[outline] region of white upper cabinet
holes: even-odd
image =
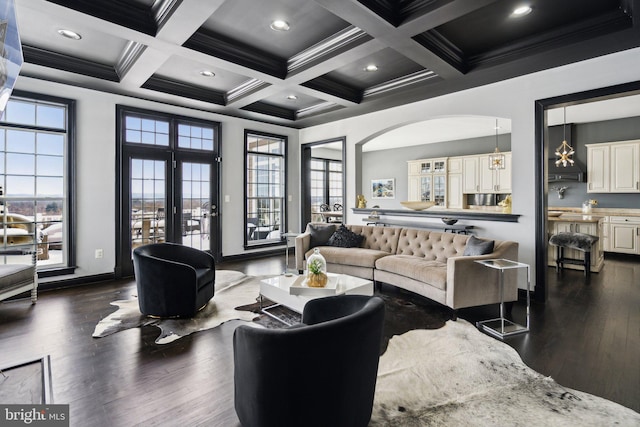
[[[587,191],[593,193],[640,193],[640,140],[628,141],[587,145],[587,178],[588,182]]]
[[[479,181],[478,177],[479,163],[479,157],[475,156],[467,156],[463,158],[463,193],[471,194],[480,192]]]
[[[609,144],[598,144],[596,145],[587,145],[587,192],[601,193],[609,191],[609,174],[610,152]]]
[[[512,159],[511,152],[505,152],[505,169],[497,169],[495,170],[489,169],[489,154],[469,156],[463,156],[463,193],[469,194],[482,193],[510,193],[512,188],[511,184],[512,166]]]
[[[611,171],[610,178],[611,192],[619,192],[623,193],[634,192],[640,192],[640,141],[630,143],[616,144],[611,144]]]

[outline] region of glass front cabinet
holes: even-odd
[[[447,172],[446,168],[447,162],[447,158],[440,158],[436,159],[427,159],[413,160],[408,162],[408,200],[413,201],[434,201],[439,206],[446,206],[447,182]]]

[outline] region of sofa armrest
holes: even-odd
[[[305,232],[299,235],[295,239],[295,248],[296,268],[299,272],[304,270],[305,253],[310,249],[311,239],[311,235],[307,230]]]
[[[496,242],[497,246],[492,253],[478,256],[466,256],[452,257],[447,260],[447,280],[446,305],[454,309],[496,303],[500,303],[499,278],[499,270],[487,267],[474,261],[502,258],[518,261],[518,244],[514,242]],[[504,302],[517,300],[518,291],[517,270],[506,270],[504,274]]]

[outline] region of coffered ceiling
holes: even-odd
[[[640,7],[640,0],[254,0],[15,0],[25,60],[23,75],[235,116],[300,128],[379,110],[618,51],[640,46],[640,25],[632,12]],[[58,35],[61,28],[75,31],[81,38],[76,40]],[[274,20],[287,21],[288,31],[271,29]],[[532,9],[518,17],[512,11],[526,4]],[[377,71],[366,71],[368,65],[376,65]]]

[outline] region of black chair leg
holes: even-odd
[[[585,252],[584,259],[584,272],[585,276],[588,276],[590,273],[591,262],[590,261],[590,252]]]

